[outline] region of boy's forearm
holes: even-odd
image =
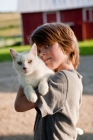
[[[24,94],[23,88],[20,86],[20,87],[17,94],[15,102],[15,106],[14,104],[15,108],[15,110],[18,112],[23,112],[31,109],[36,107],[36,104],[34,103],[29,102],[26,98]]]

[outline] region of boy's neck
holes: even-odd
[[[63,64],[65,65],[61,64],[56,70],[55,68],[55,72],[57,72],[61,70],[74,70],[74,65],[73,67],[72,63],[68,63],[70,64]]]

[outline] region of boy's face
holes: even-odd
[[[66,54],[64,54],[61,48],[57,42],[52,45],[44,45],[38,48],[38,52],[40,57],[50,69],[57,71],[61,70],[63,65],[65,64],[68,57]]]

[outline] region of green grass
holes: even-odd
[[[80,50],[80,55],[83,56],[89,55],[93,55],[93,40],[87,40],[89,41],[79,42]],[[12,59],[9,52],[9,47],[4,47],[0,48],[0,62],[8,61],[12,61]],[[30,49],[30,45],[28,46],[14,46],[10,47],[12,48],[19,52],[25,51]]]
[[[12,61],[12,59],[9,51],[9,47],[5,47],[3,48],[1,48],[0,51],[0,62],[11,61]],[[11,48],[19,52],[26,51],[30,49],[30,46],[13,46],[15,47],[10,47]]]
[[[79,42],[80,50],[80,55],[85,55],[83,56],[88,55],[93,55],[93,40],[85,40],[87,41],[83,41]]]

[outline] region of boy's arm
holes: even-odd
[[[15,103],[14,107],[15,105],[15,110],[18,112],[22,112],[27,111],[36,107],[38,106],[34,103],[29,102],[26,98],[24,94],[23,88],[20,86],[16,97]]]

